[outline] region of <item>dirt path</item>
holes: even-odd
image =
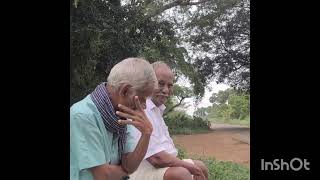
[[[242,126],[231,125],[217,124],[212,124],[213,131],[205,134],[183,135],[172,136],[176,144],[180,145],[186,149],[188,155],[202,155],[211,157],[215,157],[217,160],[230,161],[243,164],[249,167],[250,163],[250,128]]]

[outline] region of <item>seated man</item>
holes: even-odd
[[[106,83],[102,83],[96,87],[96,89],[82,100],[74,104],[70,109],[70,180],[118,180],[128,178],[128,174],[130,174],[136,170],[146,153],[150,137],[153,130],[152,125],[144,113],[145,102],[147,97],[151,95],[158,83],[153,69],[150,63],[142,59],[136,58],[128,58],[115,65],[111,70]],[[132,131],[134,125],[142,134],[134,150]],[[123,117],[121,121],[119,116]]]
[[[158,89],[155,90],[151,99],[148,98],[146,102],[146,107],[145,111],[148,118],[152,122],[153,130],[148,149],[145,158],[141,163],[138,169],[129,178],[133,180],[192,180],[190,179],[204,180],[208,180],[208,171],[203,162],[189,159],[181,160],[177,157],[177,151],[172,140],[169,135],[168,128],[166,125],[162,116],[165,109],[165,104],[169,96],[172,95],[173,89],[174,74],[168,66],[162,62],[156,62],[152,64],[158,80]],[[142,134],[135,130],[135,137],[138,139]]]

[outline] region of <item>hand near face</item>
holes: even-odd
[[[136,106],[136,110],[132,110],[132,109],[120,104],[118,106],[120,109],[120,111],[116,111],[116,114],[124,118],[128,118],[126,120],[122,119],[121,118],[118,122],[121,124],[130,124],[134,126],[143,134],[151,134],[153,129],[152,125],[147,117],[145,113],[138,97],[139,96],[135,96],[134,98],[134,102]]]

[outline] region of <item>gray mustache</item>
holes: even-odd
[[[168,95],[158,94],[156,95],[158,96],[169,97]]]

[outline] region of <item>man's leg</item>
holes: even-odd
[[[203,173],[206,178],[207,180],[208,178],[208,169],[205,164],[201,161],[197,160],[193,160],[194,164],[200,168],[201,169]]]
[[[166,171],[163,179],[166,180],[192,180],[192,176],[190,172],[186,169],[182,167],[171,167],[166,170],[168,171]]]

